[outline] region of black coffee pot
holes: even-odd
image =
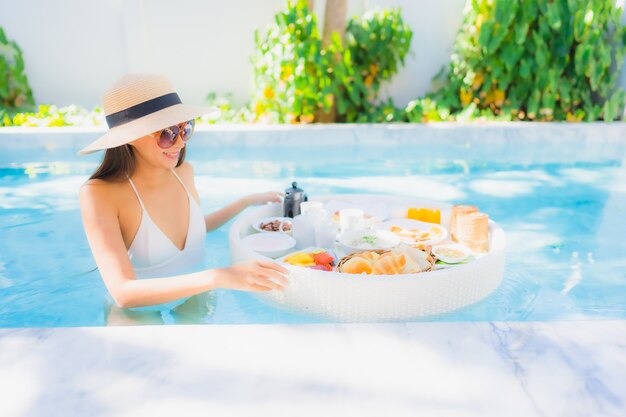
[[[302,189],[297,187],[297,182],[292,182],[291,187],[285,190],[284,205],[284,217],[288,217],[292,218],[300,214],[300,204],[303,202],[308,200],[308,198]]]

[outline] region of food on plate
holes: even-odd
[[[325,271],[332,271],[332,266],[328,264],[317,264],[315,265],[310,267],[310,269],[320,270]]]
[[[456,221],[456,236],[458,242],[466,246],[476,253],[483,253],[488,251],[489,242],[488,241],[488,223],[489,219],[487,214],[480,212],[471,213],[458,215]]]
[[[406,216],[410,219],[426,222],[430,223],[441,224],[441,212],[439,209],[429,208],[409,208]]]
[[[461,262],[465,260],[470,254],[469,249],[463,246],[456,244],[446,245],[437,246],[433,248],[433,254],[440,260],[446,263],[453,264]]]
[[[391,275],[423,272],[432,269],[435,259],[428,253],[419,249],[405,245],[402,245],[391,250],[381,251],[358,252],[345,257],[339,262],[338,271],[350,274],[383,275]]]
[[[410,240],[416,243],[424,242],[441,237],[443,233],[442,229],[436,226],[430,227],[427,231],[426,229],[410,228],[405,228],[398,226],[391,226],[389,230],[394,233],[398,235],[401,239],[406,240]]]
[[[259,229],[264,231],[273,232],[277,232],[282,231],[287,232],[291,231],[291,222],[287,221],[283,221],[279,219],[275,219],[275,220],[263,222],[263,220],[259,225]],[[280,228],[282,224],[282,229]]]
[[[298,252],[288,256],[284,260],[284,262],[297,266],[311,266],[315,265],[314,256],[311,254],[302,252]]]
[[[441,255],[442,257],[453,258],[462,258],[466,256],[466,254],[462,251],[458,249],[448,247],[445,247],[441,248],[437,248],[437,255]]]
[[[313,259],[316,264],[321,265],[327,264],[331,264],[334,260],[333,256],[332,256],[326,252],[322,252],[315,254],[315,255]]]
[[[305,252],[297,252],[287,256],[282,261],[295,266],[308,267],[312,269],[327,271],[332,271],[334,266],[335,258],[329,253],[323,250],[317,250],[319,251]]]
[[[469,205],[454,205],[451,210],[450,227],[450,231],[451,239],[456,242],[457,240],[456,234],[457,226],[457,221],[458,217],[466,214],[478,212],[479,210],[477,207]]]

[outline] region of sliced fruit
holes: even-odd
[[[326,252],[322,252],[317,254],[314,256],[314,261],[317,265],[330,264],[334,261],[334,259],[331,255]]]

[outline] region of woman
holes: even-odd
[[[182,104],[168,80],[160,75],[128,75],[119,80],[103,97],[103,105],[110,131],[78,153],[83,154],[105,149],[104,158],[99,168],[80,189],[80,202],[84,227],[97,266],[115,305],[124,308],[155,306],[157,310],[170,310],[178,307],[191,296],[217,288],[253,291],[281,290],[287,282],[284,268],[271,262],[255,261],[229,267],[188,272],[203,260],[205,233],[221,226],[248,206],[280,201],[281,193],[271,192],[249,195],[205,217],[200,213],[198,192],[195,187],[193,167],[184,161],[187,144],[193,133],[194,119],[211,110]]]

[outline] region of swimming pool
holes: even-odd
[[[626,139],[623,123],[576,125],[544,124],[470,126],[441,125],[276,127],[266,128],[221,127],[200,129],[190,144],[188,159],[196,168],[197,185],[205,212],[214,209],[244,194],[265,189],[284,189],[295,179],[309,196],[343,193],[373,193],[411,196],[453,203],[478,205],[503,227],[507,235],[507,265],[503,283],[490,297],[479,303],[447,315],[427,319],[445,321],[537,321],[626,318]],[[82,231],[76,190],[96,166],[100,155],[77,158],[76,150],[97,136],[99,132],[69,129],[61,131],[0,131],[0,327],[100,326],[105,324],[104,289]],[[318,318],[283,312],[267,306],[246,293],[216,289],[207,300],[209,313],[200,319],[205,323],[318,323]],[[227,225],[207,236],[206,263],[215,267],[229,264]]]

